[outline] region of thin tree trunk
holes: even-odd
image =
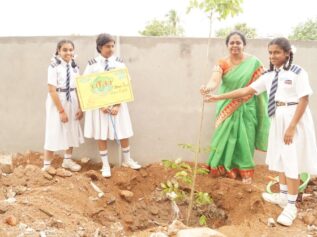
[[[207,47],[207,60],[209,57],[209,53],[210,43],[212,32],[212,19],[213,13],[211,9],[210,15],[210,19],[209,32]]]

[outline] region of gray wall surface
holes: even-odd
[[[223,39],[211,39],[209,51],[210,55],[207,59],[207,39],[201,38],[171,38],[149,37],[117,37],[117,50],[128,67],[132,79],[135,101],[128,104],[135,134],[131,141],[132,156],[142,164],[159,161],[163,159],[173,159],[181,157],[188,161],[194,159],[194,154],[179,148],[176,144],[185,143],[196,143],[198,136],[202,103],[198,88],[207,82],[211,74],[212,67],[217,60],[227,55],[227,50]],[[44,142],[45,104],[47,93],[47,68],[54,52],[58,41],[63,38],[74,40],[77,60],[82,72],[88,60],[96,56],[95,36],[75,36],[77,37],[14,37],[0,38],[0,79],[1,83],[0,90],[0,152],[22,152],[29,150],[42,151]],[[300,65],[308,71],[313,90],[317,91],[317,69],[315,65],[317,61],[317,41],[313,42],[293,42],[297,49],[294,62]],[[207,147],[214,130],[214,104],[205,104],[203,129],[200,146]],[[269,40],[249,40],[246,51],[258,57],[264,65],[268,66],[267,44]],[[85,143],[79,149],[75,149],[74,156],[79,158],[85,156],[97,158],[98,154],[96,141],[86,139]],[[118,163],[118,149],[116,143],[112,142],[109,149],[111,162]],[[316,93],[310,98],[310,104],[316,125],[316,112]],[[265,153],[256,153],[256,163],[263,163]],[[207,160],[207,154],[202,154],[198,160],[203,161]]]

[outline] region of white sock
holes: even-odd
[[[102,164],[103,162],[103,167],[108,166],[109,166],[108,155],[108,151],[106,150],[102,151],[99,152],[101,158]]]
[[[298,194],[293,195],[289,194],[287,196],[288,200],[288,204],[286,205],[297,207],[295,206]]]
[[[279,184],[280,190],[280,194],[283,199],[287,199],[288,189],[287,185],[285,184]]]
[[[125,148],[122,148],[122,155],[124,160],[126,161],[130,159],[130,147],[129,146]]]
[[[51,160],[44,160],[43,165],[45,167],[47,167],[51,165]]]
[[[70,154],[66,154],[65,152],[64,156],[64,160],[68,160],[71,159],[72,155]]]

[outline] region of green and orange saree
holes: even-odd
[[[218,101],[216,105],[216,129],[211,142],[211,152],[208,160],[208,164],[211,172],[214,176],[221,175],[226,175],[234,179],[239,174],[243,179],[253,177],[255,164],[253,159],[255,148],[266,152],[267,146],[269,123],[269,119],[267,115],[267,96],[265,92],[258,96],[251,96],[238,99]],[[260,77],[261,73],[263,72],[263,68],[260,62],[256,57],[251,56],[242,61],[238,66],[230,67],[223,59],[218,62],[223,71],[222,83],[220,88],[219,93],[224,93],[247,86]]]

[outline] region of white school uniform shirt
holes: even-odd
[[[291,105],[289,106],[277,106],[275,114],[270,118],[271,122],[269,134],[268,148],[266,160],[270,170],[280,172],[284,172],[287,177],[297,179],[299,174],[303,172],[307,172],[313,175],[317,175],[317,151],[314,124],[309,107],[308,106],[296,127],[296,131],[293,139],[293,143],[289,145],[284,144],[284,135],[296,111],[297,105]],[[309,81],[307,72],[304,69],[297,65],[292,65],[289,71],[281,68],[278,77],[278,87],[275,96],[275,101],[284,102],[299,102],[300,98],[309,95],[313,94]],[[264,73],[257,81],[256,81],[249,86],[256,91],[257,95],[265,91],[270,92],[272,82],[275,76],[275,71]]]
[[[132,126],[128,109],[127,103],[121,103],[118,114],[114,116],[107,113],[102,112],[101,109],[90,110],[85,112],[85,117],[84,136],[88,138],[92,138],[96,140],[105,140],[109,139],[112,140],[116,139],[120,140],[126,138],[132,137],[133,133]],[[101,72],[105,71],[106,62],[106,58],[100,55],[95,58],[89,61],[84,72],[84,75],[94,73]],[[121,59],[115,56],[111,56],[113,57],[108,58],[108,71],[116,68],[122,68],[127,67],[123,64]]]
[[[84,142],[83,133],[80,125],[80,121],[76,119],[76,113],[78,112],[79,108],[76,92],[75,90],[70,92],[70,101],[67,101],[66,96],[66,92],[57,92],[60,101],[68,118],[68,123],[62,123],[60,119],[60,115],[54,103],[50,94],[48,93],[46,101],[46,118],[45,139],[44,150],[55,151],[66,150],[71,147],[77,147]],[[65,62],[59,57],[60,63],[54,60],[48,68],[48,84],[57,87],[55,88],[66,89],[66,65],[68,64],[70,67],[70,88],[76,88],[75,78],[79,75],[79,71],[78,67],[73,68],[70,63]]]

